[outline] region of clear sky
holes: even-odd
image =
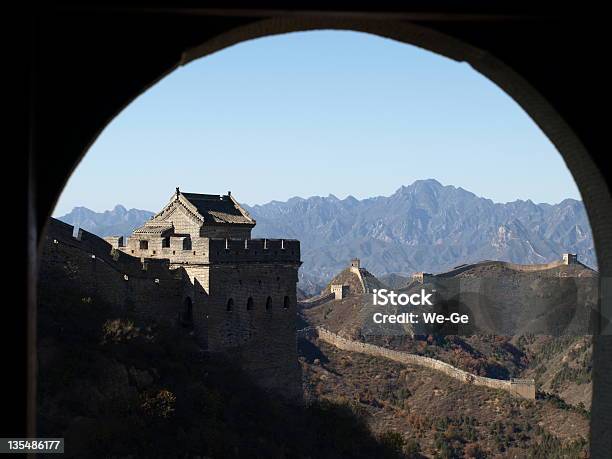
[[[243,43],[191,63],[166,77],[120,113],[98,138],[69,181],[53,215],[61,215],[80,205],[100,212],[120,203],[129,208],[159,210],[179,185],[183,191],[221,194],[231,190],[238,200],[251,205],[298,196],[327,195],[365,197],[387,195],[417,179],[435,178],[445,185],[456,185],[500,203],[520,199],[554,203],[568,197],[580,199],[578,190],[560,155],[540,130],[510,97],[466,64],[453,61],[412,46],[357,32],[317,31],[263,38]]]

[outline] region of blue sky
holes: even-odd
[[[53,215],[61,215],[80,205],[100,212],[120,203],[129,208],[159,210],[179,185],[184,191],[220,194],[230,190],[241,201],[251,205],[298,196],[327,195],[365,197],[391,194],[398,188],[419,179],[434,178],[446,185],[456,185],[500,203],[520,199],[554,203],[568,197],[580,199],[578,190],[560,155],[536,125],[509,96],[468,66],[411,46],[367,34],[353,32],[323,31],[287,34],[242,43],[179,68],[133,102],[108,125],[70,178]]]

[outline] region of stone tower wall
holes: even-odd
[[[242,366],[264,387],[276,389],[292,397],[299,394],[301,387],[295,339],[297,312],[296,288],[298,265],[291,263],[228,263],[213,266],[210,271],[209,284],[209,302],[207,309],[209,336],[208,346],[211,351],[224,350],[240,360]],[[232,304],[228,311],[230,299]]]

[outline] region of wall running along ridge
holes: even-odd
[[[434,277],[452,277],[469,270],[477,267],[492,266],[501,266],[515,271],[524,272],[535,272],[547,270],[570,264],[575,264],[587,267],[578,261],[573,261],[568,263],[563,260],[557,260],[552,262],[543,264],[519,264],[502,261],[486,261],[460,266],[450,271],[434,275]],[[433,276],[425,273],[424,272],[425,276]]]
[[[535,380],[520,380],[516,379],[506,380],[499,380],[475,375],[438,360],[426,357],[393,350],[367,343],[346,339],[319,326],[299,330],[298,336],[316,335],[322,340],[342,350],[361,353],[373,356],[386,358],[400,363],[417,365],[440,371],[447,375],[464,383],[487,387],[506,391],[513,395],[532,400],[536,398]]]

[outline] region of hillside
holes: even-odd
[[[51,296],[42,290],[38,308],[38,338],[37,432],[42,437],[63,437],[67,443],[65,457],[76,458],[120,457],[125,458],[165,458],[192,457],[227,458],[263,457],[268,458],[366,458],[377,457],[391,459],[402,457],[384,437],[378,437],[369,430],[364,420],[345,403],[323,400],[312,400],[306,405],[289,404],[279,397],[260,390],[241,369],[222,356],[202,351],[193,335],[180,328],[161,325],[155,320],[143,321],[119,305],[92,300],[89,296],[76,300],[72,291]]]
[[[530,363],[528,367],[522,374],[526,377],[530,377],[535,379],[542,392],[549,393],[571,405],[589,410],[591,406],[592,382],[592,336],[571,336],[553,337],[528,335],[522,336],[515,340],[517,345],[525,354]]]
[[[411,306],[386,307],[385,312],[457,312],[470,316],[470,323],[453,329],[427,326],[421,323],[412,327],[416,335],[447,334],[468,336],[475,334],[493,334],[505,336],[529,334],[552,335],[557,336],[565,334],[591,334],[592,312],[596,306],[598,295],[598,277],[596,272],[580,263],[565,265],[558,263],[534,270],[539,265],[519,266],[501,262],[481,262],[436,275],[427,276],[422,283],[411,281],[398,293],[418,293],[423,288],[432,294],[434,306],[422,308]],[[317,325],[324,325],[332,331],[350,336],[369,335],[402,335],[401,331],[387,326],[384,331],[372,323],[372,314],[383,309],[374,305],[371,294],[366,295],[355,286],[350,287],[352,279],[346,269],[334,278],[336,282],[348,284],[350,297],[323,304],[303,312],[308,320]],[[381,282],[376,279],[374,288],[380,288]]]
[[[463,384],[438,372],[415,366],[397,364],[388,360],[340,350],[317,339],[310,340],[302,339],[299,345],[306,390],[312,399],[347,403],[366,420],[369,427],[378,435],[396,436],[395,442],[403,445],[405,451],[410,452],[409,457],[480,457],[503,458],[511,457],[558,458],[575,458],[586,457],[589,420],[582,411],[558,403],[555,399],[541,398],[535,401],[518,399],[500,391]]]
[[[579,410],[590,410],[592,350],[589,333],[590,314],[597,301],[597,272],[579,263],[567,265],[559,264],[547,269],[524,271],[514,265],[497,262],[483,262],[462,267],[436,276],[426,276],[423,284],[411,280],[401,292],[412,293],[424,288],[428,291],[436,290],[433,310],[459,310],[475,317],[474,326],[451,329],[406,324],[382,327],[372,323],[372,314],[379,311],[392,312],[421,311],[414,307],[390,307],[372,306],[372,295],[355,292],[340,300],[332,300],[301,312],[305,325],[320,325],[345,337],[440,360],[474,374],[498,379],[535,378],[539,393]],[[460,294],[462,287],[467,293]]]

